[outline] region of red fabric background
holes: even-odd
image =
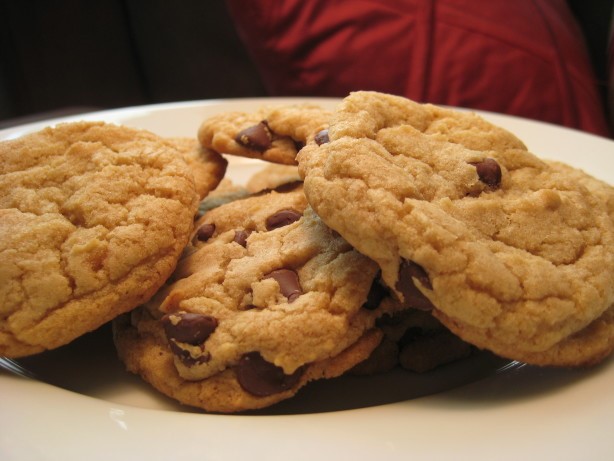
[[[352,90],[374,90],[406,96],[417,101],[486,110],[546,121],[603,135],[610,136],[603,107],[580,29],[564,0],[490,0],[486,2],[471,0],[267,0],[253,2],[226,0],[238,31],[256,64],[271,95],[344,96]]]

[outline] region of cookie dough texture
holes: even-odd
[[[378,271],[375,263],[357,252],[344,240],[324,225],[308,206],[300,182],[290,187],[269,191],[223,205],[209,211],[197,222],[193,237],[171,280],[147,305],[146,314],[134,320],[130,328],[121,328],[117,341],[119,353],[131,371],[138,373],[157,388],[180,401],[212,411],[239,411],[266,406],[294,395],[303,384],[314,379],[336,376],[367,358],[380,341],[382,333],[374,328],[378,309],[363,307]],[[237,381],[236,371],[246,356],[257,354],[267,363],[278,368],[282,376],[298,376],[297,383],[262,396]],[[203,324],[193,342],[188,317]],[[182,331],[162,337],[160,323],[171,322],[173,331]],[[165,350],[163,358],[157,359],[154,350]]]
[[[102,123],[78,122],[58,125],[21,138],[0,143],[0,335],[0,355],[15,357],[31,354],[58,347],[114,318],[150,298],[172,272],[193,228],[193,217],[198,204],[193,175],[174,144],[148,132]]]
[[[612,188],[575,169],[554,166],[535,157],[516,137],[472,114],[419,104],[400,97],[370,92],[356,92],[346,98],[331,118],[328,143],[307,145],[299,154],[299,171],[305,179],[305,194],[319,216],[361,252],[378,262],[384,282],[403,298],[399,274],[404,264],[414,264],[423,269],[426,277],[412,277],[413,282],[435,307],[433,314],[463,340],[509,358],[546,365],[588,365],[611,351],[611,333],[602,337],[600,351],[580,347],[573,361],[561,351],[567,339],[583,337],[581,332],[602,317],[602,333],[611,322],[605,312],[614,302],[614,232],[611,216]],[[478,165],[497,164],[498,174],[483,176]]]
[[[296,156],[301,147],[326,126],[330,113],[317,105],[307,104],[267,106],[253,112],[224,112],[211,117],[202,123],[198,132],[198,139],[203,146],[216,152],[251,158],[255,158],[275,163],[290,165],[297,165]]]

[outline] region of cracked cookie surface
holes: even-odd
[[[193,228],[193,218],[198,202],[193,176],[179,152],[172,143],[147,132],[119,126],[93,122],[76,122],[45,129],[18,139],[0,142],[0,298],[0,355],[16,357],[35,353],[60,346],[146,301],[172,272]]]
[[[307,205],[302,189],[302,183],[298,182],[228,203],[206,212],[198,221],[191,241],[171,280],[148,304],[146,311],[117,337],[119,351],[129,368],[172,397],[210,411],[237,411],[266,406],[294,395],[307,381],[339,375],[368,357],[380,341],[382,333],[375,328],[376,317],[380,315],[375,306],[365,305],[378,270],[375,263],[357,252],[344,240],[326,227]],[[182,386],[164,384],[161,373],[171,373],[167,365],[144,365],[145,350],[130,345],[139,339],[122,342],[129,334],[154,342],[166,351],[164,360],[173,355],[173,380]],[[265,385],[255,368],[275,370],[277,381]],[[182,394],[183,385],[190,387],[190,397]],[[154,327],[158,333],[147,332]]]
[[[535,359],[538,364],[567,364],[556,354],[546,354],[602,317],[614,300],[614,230],[610,216],[612,189],[591,180],[578,181],[587,174],[577,171],[573,174],[536,157],[512,134],[474,115],[373,92],[356,92],[347,97],[331,117],[327,143],[310,143],[299,153],[299,170],[305,179],[305,192],[311,205],[322,219],[363,253],[378,262],[385,282],[401,299],[414,285],[432,303],[434,315],[456,334],[471,343],[509,358],[530,361],[541,354],[552,359]],[[588,353],[573,364],[592,363],[596,355]]]

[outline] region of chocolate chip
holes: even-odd
[[[198,229],[196,233],[196,239],[199,241],[205,242],[211,238],[215,232],[216,227],[215,224],[211,223],[208,223],[201,225]]]
[[[241,387],[247,392],[254,395],[264,397],[288,390],[295,386],[299,381],[303,373],[304,369],[300,368],[290,375],[284,374],[283,369],[263,359],[259,352],[252,352],[242,356],[238,364],[235,368],[237,379]]]
[[[328,131],[328,129],[323,129],[325,130],[322,130],[316,134],[314,139],[317,145],[321,145],[330,142]]]
[[[247,238],[248,238],[250,234],[248,231],[244,230],[236,230],[234,236],[233,241],[244,247],[248,246],[247,245]]]
[[[280,287],[281,293],[287,298],[289,303],[290,303],[297,299],[302,293],[302,289],[299,280],[298,275],[295,271],[288,269],[279,269],[271,272],[264,277],[265,279],[272,278],[276,280]]]
[[[471,164],[475,166],[480,180],[492,188],[498,188],[501,182],[502,174],[500,166],[497,161],[491,158],[486,158],[480,162],[471,162]]]
[[[282,209],[267,218],[265,224],[267,230],[271,230],[288,225],[298,220],[302,217],[302,213],[299,212],[293,209]]]
[[[166,336],[169,340],[196,345],[204,343],[209,336],[211,335],[218,325],[218,321],[214,318],[210,316],[193,313],[171,313],[162,317],[162,322]]]
[[[375,310],[379,305],[384,298],[389,294],[387,288],[380,283],[379,277],[376,277],[373,281],[368,294],[366,302],[364,303],[362,307],[368,310]]]
[[[424,310],[430,310],[434,307],[428,298],[426,298],[414,284],[413,278],[418,279],[427,289],[433,289],[427,273],[421,266],[410,260],[404,260],[400,263],[398,278],[395,288],[403,295],[405,304],[417,309]]]
[[[239,132],[235,138],[236,142],[245,147],[261,152],[263,152],[271,147],[273,135],[266,121],[262,121],[256,125],[247,128]]]

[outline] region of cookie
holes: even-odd
[[[295,181],[270,190],[268,189],[251,194],[241,189],[237,191],[230,189],[219,197],[226,200],[217,200],[209,206],[202,216],[196,221],[194,234],[185,252],[191,252],[199,248],[213,237],[225,233],[230,230],[234,230],[237,235],[242,235],[241,239],[246,238],[251,232],[272,230],[300,219],[307,205],[301,181]]]
[[[544,351],[530,353],[525,352],[515,359],[538,365],[553,365],[570,367],[577,366],[591,366],[600,362],[614,351],[614,306],[610,306],[606,312],[586,327],[548,349]],[[578,169],[557,161],[546,160],[550,167],[564,174],[568,178],[586,187],[604,206],[614,223],[614,188],[606,183],[595,178]],[[471,332],[465,328],[465,336],[471,339]],[[453,328],[457,329],[451,320],[448,324]]]
[[[16,357],[32,354],[63,345],[149,299],[172,272],[181,253],[191,235],[198,199],[192,173],[173,144],[148,132],[110,124],[77,122],[59,125],[20,138],[0,143],[0,285],[0,355]]]
[[[297,157],[309,203],[325,223],[338,232],[359,251],[376,261],[382,270],[382,278],[400,299],[418,292],[424,296],[425,306],[450,330],[466,341],[511,359],[533,362],[533,358],[555,348],[599,319],[614,302],[614,231],[607,204],[611,201],[611,189],[601,189],[598,196],[574,176],[536,157],[513,135],[474,115],[373,92],[356,92],[347,97],[330,119],[327,142],[310,142]],[[556,354],[550,354],[551,360],[534,360],[541,365],[569,364]],[[579,353],[574,364],[594,363],[594,354],[587,348],[584,357]]]
[[[197,191],[202,200],[213,190],[218,186],[225,174],[228,162],[218,153],[206,148],[202,147],[196,138],[181,137],[183,138],[171,138],[169,139],[174,145],[183,155],[183,157],[193,174]]]
[[[148,304],[144,315],[132,320],[132,326],[118,327],[117,340],[119,354],[129,370],[139,374],[159,390],[181,402],[215,412],[232,412],[264,407],[292,396],[309,380],[337,376],[367,358],[380,341],[382,333],[375,328],[379,301],[370,291],[378,271],[375,263],[357,252],[346,242],[322,223],[308,206],[302,190],[302,183],[298,182],[219,206],[207,212],[198,220],[191,242],[170,281]]]
[[[217,413],[234,413],[247,410],[265,408],[286,399],[293,397],[299,389],[311,381],[338,377],[368,356],[381,340],[381,333],[377,330],[369,330],[360,339],[336,356],[309,364],[291,375],[285,375],[281,369],[263,360],[255,355],[249,355],[240,364],[222,371],[204,380],[187,380],[180,376],[175,365],[175,356],[171,351],[161,322],[157,319],[152,318],[146,309],[139,308],[132,312],[132,317],[139,317],[131,323],[131,314],[122,315],[113,321],[114,340],[120,357],[130,372],[140,375],[154,388],[164,394],[185,405]],[[246,391],[243,386],[247,386],[251,391]]]
[[[224,112],[211,117],[203,122],[198,131],[198,139],[203,146],[216,152],[250,158],[254,158],[276,163],[290,165],[296,165],[296,156],[301,147],[317,133],[325,127],[330,113],[315,104],[295,104],[264,107],[257,111],[249,113],[245,112]]]
[[[473,351],[473,347],[453,334],[428,312],[416,309],[397,309],[389,309],[390,314],[384,315],[377,320],[376,325],[383,332],[384,336],[381,342],[368,359],[362,362],[351,370],[351,374],[364,375],[369,375],[386,372],[398,366],[412,372],[423,373],[452,362],[468,357]],[[394,302],[390,297],[385,302]]]

